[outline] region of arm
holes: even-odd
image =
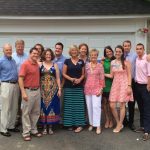
[[[75,79],[74,83],[77,84],[78,84],[84,79],[85,75],[85,67],[82,67],[82,74],[80,78],[79,79]]]
[[[56,81],[59,89],[58,90],[58,96],[61,96],[61,87],[60,80],[59,69],[57,65],[58,64],[54,64],[54,65],[56,72]]]
[[[75,78],[71,78],[71,77],[67,75],[67,65],[65,63],[63,66],[63,70],[62,74],[64,78],[64,79],[71,80],[69,81],[74,82],[75,80]]]
[[[24,80],[23,82],[24,78],[23,76],[19,76],[19,80],[18,80],[21,91],[23,100],[28,101],[28,98],[26,92],[24,88]]]
[[[147,57],[147,65],[148,77],[147,89],[150,93],[150,53]]]
[[[97,92],[97,96],[98,96],[102,95],[103,89],[105,86],[105,82],[104,69],[102,65],[99,67],[101,67],[100,70],[100,78],[99,83],[100,81],[99,85],[100,83],[100,88],[98,94]]]
[[[126,61],[125,63],[127,70],[128,83],[128,87],[127,91],[128,95],[130,95],[132,91],[131,84],[131,65],[129,61]]]
[[[110,74],[105,74],[104,73],[105,77],[109,78],[113,78],[114,75],[112,69],[112,65],[110,68]]]

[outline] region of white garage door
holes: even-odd
[[[60,41],[64,44],[64,55],[68,56],[68,49],[70,45],[74,44],[78,45],[83,42],[88,44],[90,49],[93,48],[97,48],[100,52],[100,56],[104,55],[103,54],[103,50],[105,46],[109,45],[113,48],[117,45],[122,43],[125,40],[131,40],[132,42],[133,48],[135,45],[135,34],[133,33],[118,33],[94,34],[90,34],[86,33],[88,34],[6,34],[0,35],[0,45],[1,51],[0,55],[2,55],[2,48],[4,44],[5,43],[9,43],[13,45],[13,49],[15,50],[14,45],[16,44],[14,44],[17,39],[23,39],[25,42],[25,51],[27,51],[28,52],[30,48],[34,46],[36,43],[40,43],[44,45],[44,47],[54,49],[55,42],[56,43]]]

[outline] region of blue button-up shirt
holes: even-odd
[[[135,79],[135,64],[137,56],[137,54],[135,52],[131,51],[129,53],[125,53],[125,59],[128,60],[131,64],[131,73],[132,79]]]
[[[65,58],[62,54],[61,56],[57,58],[55,57],[54,61],[53,62],[57,64],[59,69],[60,74],[60,78],[62,81],[62,71],[64,63],[65,59],[66,61],[66,56]]]
[[[0,59],[0,81],[16,81],[18,80],[18,76],[17,67],[15,60],[11,57],[11,58],[6,57],[8,56],[2,56]]]
[[[28,59],[28,55],[25,53],[22,54],[24,55],[18,55],[15,51],[12,55],[13,58],[16,62],[18,74],[20,69],[20,68],[23,62]]]

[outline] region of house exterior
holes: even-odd
[[[74,0],[15,0],[0,0],[0,48],[2,49],[3,43],[10,43],[14,46],[15,41],[18,39],[23,39],[25,42],[25,50],[28,51],[34,44],[39,43],[43,44],[46,47],[54,48],[55,43],[61,41],[64,45],[64,54],[68,55],[68,47],[73,44],[79,44],[83,42],[88,44],[90,48],[96,48],[100,51],[100,55],[103,56],[103,50],[105,46],[110,45],[114,48],[116,45],[121,44],[125,40],[132,40],[132,49],[134,50],[136,44],[140,42],[144,44],[147,51],[150,52],[150,2],[145,0],[82,0],[78,1]],[[143,28],[149,28],[149,32],[147,33],[142,32]]]

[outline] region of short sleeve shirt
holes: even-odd
[[[31,88],[36,88],[40,86],[40,72],[38,63],[34,64],[28,59],[29,60],[27,60],[22,64],[19,72],[19,76],[25,77],[24,78],[24,87]]]
[[[82,69],[84,66],[84,61],[80,59],[79,60],[76,65],[70,60],[72,59],[66,59],[64,63],[67,67],[67,73],[66,74],[72,78],[80,78],[82,74]],[[64,87],[73,88],[79,87],[83,87],[83,81],[80,83],[76,85],[75,85],[69,80],[65,79],[65,82]]]

